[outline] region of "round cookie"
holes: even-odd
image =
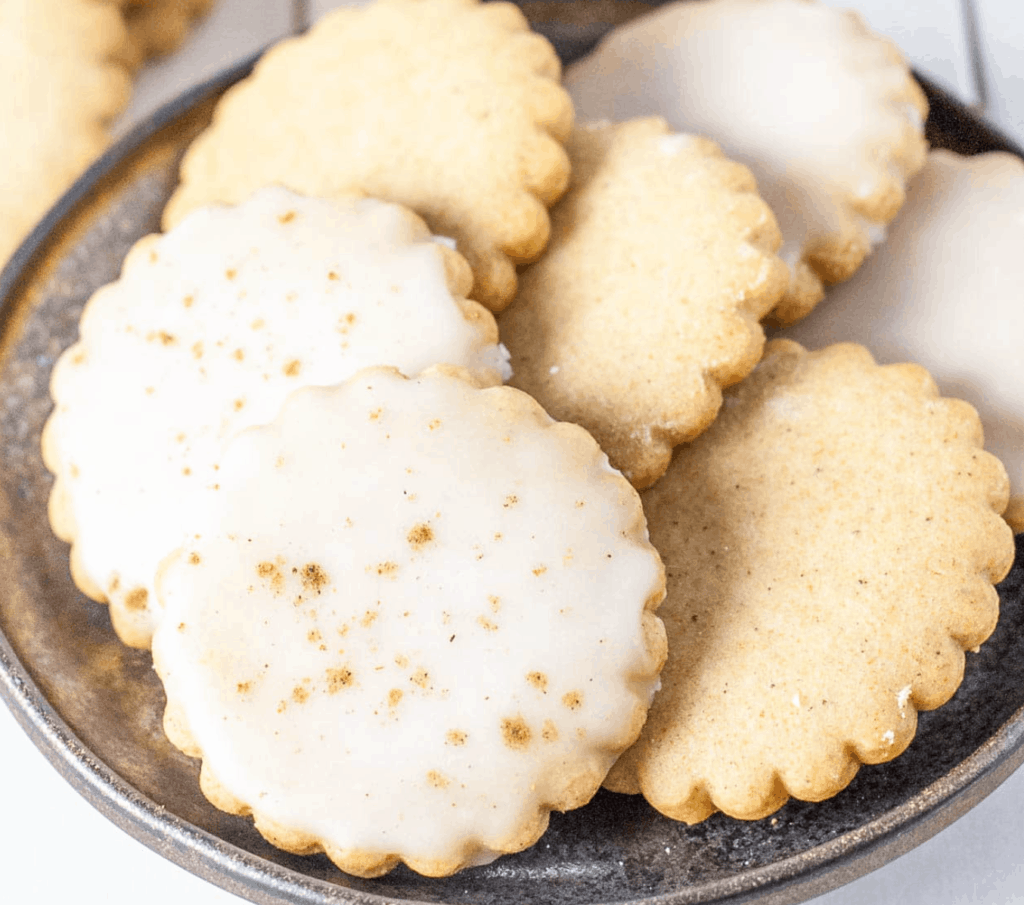
[[[547,40],[529,30],[525,17],[515,5],[474,0],[377,0],[364,8],[336,10],[319,21],[307,34],[279,45],[262,59],[252,76],[233,88],[218,104],[212,125],[188,151],[181,168],[181,185],[165,209],[165,225],[173,225],[191,208],[212,201],[238,202],[260,186],[277,182],[311,195],[328,196],[355,190],[408,205],[421,215],[436,233],[454,238],[474,270],[473,297],[495,312],[505,306],[516,292],[515,265],[536,259],[545,246],[549,228],[547,209],[565,190],[570,170],[562,146],[572,123],[572,104],[559,83],[560,61]]]
[[[706,433],[678,452],[665,476],[642,496],[653,542],[667,563],[667,597],[659,613],[666,625],[670,654],[641,740],[617,762],[606,784],[616,791],[641,792],[661,813],[693,824],[717,810],[744,819],[761,819],[792,797],[817,801],[838,793],[862,764],[888,761],[904,750],[915,734],[917,710],[938,707],[954,693],[964,673],[965,653],[987,639],[997,619],[998,598],[993,585],[1006,574],[1014,556],[1014,538],[999,514],[1007,502],[1007,476],[997,459],[982,450],[979,418],[966,402],[940,398],[926,371],[912,364],[877,366],[863,346],[837,345],[809,354],[797,344],[780,340],[769,344],[763,361],[745,381],[728,391],[721,415]]]
[[[76,584],[93,599],[109,601],[115,629],[127,644],[147,647],[155,618],[152,582],[160,560],[183,542],[183,525],[200,496],[218,484],[219,459],[224,443],[239,430],[273,420],[287,395],[298,386],[334,384],[369,364],[391,364],[412,375],[437,362],[464,365],[485,382],[497,383],[509,373],[492,314],[463,297],[472,281],[468,266],[456,252],[434,240],[421,220],[401,206],[370,199],[315,200],[270,187],[237,208],[211,208],[195,212],[168,235],[143,238],[128,255],[120,281],[98,290],[82,312],[80,340],[57,361],[50,386],[56,406],[43,434],[43,459],[56,477],[49,505],[54,533],[72,543],[71,568]]]
[[[1024,355],[1020,346],[1024,330],[1024,264],[1020,255],[1024,242],[1024,165],[1019,158],[998,152],[965,158],[944,150],[931,151],[924,168],[911,182],[903,209],[891,225],[888,238],[851,280],[831,289],[824,304],[803,322],[780,334],[813,349],[838,341],[862,342],[883,363],[912,359],[928,369],[944,392],[964,399],[978,410],[984,430],[986,448],[1001,460],[1010,474],[1011,501],[1005,516],[1016,532],[1024,531]]]
[[[664,595],[664,571],[647,537],[639,498],[581,427],[553,422],[527,395],[508,387],[481,389],[452,368],[432,369],[413,380],[379,367],[361,372],[339,387],[302,390],[291,395],[275,423],[237,436],[223,456],[219,489],[189,521],[189,542],[163,566],[156,585],[164,612],[153,641],[154,663],[167,691],[166,732],[180,749],[203,760],[200,785],[215,806],[252,816],[264,837],[292,853],[324,851],[342,870],[363,876],[382,875],[400,862],[435,877],[530,846],[544,831],[550,811],[579,807],[592,797],[617,755],[635,739],[643,722],[665,654],[664,629],[653,611]]]
[[[667,467],[673,446],[697,435],[713,420],[721,402],[721,388],[742,379],[760,358],[764,337],[759,321],[779,299],[787,283],[785,264],[773,254],[780,241],[774,217],[758,195],[749,170],[724,158],[715,144],[705,139],[671,133],[662,118],[650,117],[613,126],[593,124],[575,129],[569,144],[574,176],[568,194],[552,211],[552,240],[544,257],[523,272],[517,301],[499,317],[499,330],[513,357],[513,384],[534,396],[556,418],[581,424],[593,434],[616,467],[638,488],[649,486]]]
[[[591,55],[569,68],[565,79],[580,119],[623,119],[646,114],[662,114],[674,129],[706,135],[719,143],[727,155],[751,167],[760,191],[778,219],[784,242],[780,253],[791,269],[790,287],[771,315],[776,323],[790,323],[807,314],[823,296],[823,284],[849,279],[902,205],[906,180],[922,166],[927,147],[922,130],[928,104],[896,45],[868,30],[858,15],[805,0],[693,0],[671,4],[612,31]]]
[[[0,21],[0,133],[3,137],[3,165],[0,169],[0,268],[33,227],[109,141],[106,125],[125,107],[130,91],[130,79],[119,61],[124,58],[127,42],[124,25],[116,9],[98,0],[4,0]]]

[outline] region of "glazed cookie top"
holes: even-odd
[[[491,313],[462,297],[472,282],[468,267],[458,254],[435,240],[419,218],[398,205],[367,199],[313,200],[278,187],[262,191],[240,207],[199,210],[166,235],[146,237],[128,254],[121,280],[96,292],[82,313],[80,340],[59,358],[50,386],[56,406],[42,437],[44,459],[57,478],[51,497],[51,519],[57,536],[73,542],[72,569],[77,585],[96,600],[109,600],[115,628],[126,643],[146,647],[153,626],[152,583],[158,561],[182,543],[181,526],[203,491],[216,486],[222,445],[239,430],[274,419],[286,395],[299,386],[333,384],[368,365],[388,363],[411,375],[438,362],[467,366],[484,382],[498,382],[509,373]]]
[[[652,117],[615,125],[590,124],[576,129],[569,144],[574,176],[570,190],[552,212],[552,241],[545,257],[523,272],[517,301],[500,316],[499,328],[513,358],[514,384],[537,398],[554,417],[579,423],[592,432],[612,461],[639,489],[652,483],[667,467],[673,446],[697,435],[713,420],[721,401],[721,388],[745,377],[760,357],[764,337],[759,321],[777,301],[787,284],[786,267],[773,253],[780,243],[777,226],[748,169],[725,158],[712,141],[670,132],[663,119]]]
[[[253,813],[257,828],[274,843],[296,853],[323,850],[344,870],[367,877],[384,873],[400,861],[427,875],[442,875],[533,844],[547,825],[549,811],[580,807],[595,793],[612,762],[640,731],[665,653],[663,628],[653,611],[663,596],[663,569],[648,539],[639,499],[581,427],[553,422],[527,395],[508,387],[481,389],[450,369],[433,369],[410,381],[390,369],[370,369],[337,386],[294,393],[273,425],[239,435],[222,458],[220,489],[189,522],[190,541],[164,566],[156,586],[165,611],[153,642],[154,661],[167,693],[166,733],[184,752],[203,758],[202,787],[215,804],[234,813]]]
[[[1024,244],[1024,165],[1018,157],[998,152],[966,158],[941,149],[930,153],[926,165],[909,186],[906,205],[891,226],[887,243],[875,252],[851,280],[830,290],[826,306],[781,335],[813,348],[842,340],[864,343],[884,363],[912,359],[930,370],[943,391],[963,398],[978,410],[984,428],[985,445],[1008,469],[1012,497],[1006,516],[1016,531],[1024,530],[1024,355],[1020,344],[1024,331],[1024,260],[1020,254]]]
[[[581,119],[622,119],[652,113],[663,115],[674,129],[704,134],[720,143],[725,153],[752,168],[762,194],[776,214],[785,241],[780,253],[791,269],[790,288],[773,313],[774,321],[787,324],[805,315],[823,296],[823,285],[850,277],[903,202],[905,180],[922,166],[927,146],[922,132],[928,105],[895,44],[868,31],[858,15],[804,0],[712,0],[708,2],[677,2],[613,30],[590,56],[571,67],[565,79]]]
[[[115,7],[88,0],[3,0],[0,41],[0,133],[3,137],[3,165],[0,169],[0,268],[41,217],[108,142],[106,124],[118,114],[129,99],[130,83],[125,68],[116,61],[124,59],[127,43],[124,25]]]
[[[547,207],[563,193],[570,172],[562,145],[572,124],[572,104],[559,83],[560,63],[548,41],[529,30],[525,17],[515,5],[474,0],[377,0],[361,9],[336,9],[304,36],[283,43],[264,56],[253,75],[227,93],[216,109],[213,126],[191,147],[182,165],[181,185],[166,209],[165,225],[174,225],[186,211],[209,201],[238,201],[263,184],[280,183],[308,194],[326,196],[357,190],[408,205],[422,215],[435,233],[453,238],[474,269],[473,296],[495,312],[508,304],[516,289],[515,265],[536,258],[545,246],[549,230]]]
[[[1007,476],[997,459],[982,450],[979,419],[968,403],[940,397],[926,371],[912,364],[877,366],[863,346],[837,345],[809,354],[797,344],[780,340],[768,344],[764,359],[746,381],[729,390],[721,415],[705,434],[678,452],[665,476],[642,496],[653,542],[666,561],[668,594],[659,614],[665,621],[671,651],[655,701],[639,742],[617,762],[608,784],[619,791],[641,791],[656,808],[673,818],[696,823],[717,809],[746,820],[764,817],[792,797],[817,801],[841,791],[862,764],[887,761],[904,750],[915,734],[917,710],[935,708],[950,698],[962,679],[966,651],[985,641],[995,625],[999,600],[993,585],[1007,573],[1015,553],[1012,535],[999,515],[1007,500]]]

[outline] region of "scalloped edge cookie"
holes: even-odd
[[[188,210],[210,201],[237,202],[262,185],[274,182],[314,196],[358,191],[405,204],[422,216],[436,234],[452,237],[474,271],[473,297],[495,312],[506,306],[516,291],[516,265],[536,259],[548,241],[548,208],[565,190],[570,170],[563,147],[573,120],[572,104],[560,83],[561,63],[548,41],[530,30],[523,13],[511,3],[480,3],[476,0],[378,0],[363,8],[334,10],[303,36],[282,42],[264,56],[251,76],[231,89],[217,105],[212,126],[195,141],[183,160],[180,186],[165,209],[164,226],[173,226]]]
[[[566,197],[552,210],[553,234],[546,256],[523,272],[518,298],[499,318],[499,331],[512,356],[513,384],[535,396],[554,417],[583,425],[594,435],[611,460],[638,489],[648,486],[667,468],[673,446],[697,436],[713,420],[721,402],[721,388],[742,379],[757,363],[765,340],[759,320],[774,306],[787,284],[786,267],[773,253],[781,241],[773,215],[758,195],[750,171],[726,158],[711,140],[671,133],[663,119],[652,117],[619,124],[591,124],[575,129],[569,144],[574,176]]]
[[[864,347],[842,343],[810,354],[796,343],[776,339],[751,377],[728,392],[723,412],[709,431],[678,453],[665,477],[642,496],[652,540],[667,564],[667,598],[660,611],[668,632],[670,653],[651,712],[638,743],[618,761],[605,784],[614,791],[641,792],[655,808],[672,818],[695,824],[717,810],[742,819],[760,819],[792,797],[816,802],[834,795],[850,782],[861,764],[888,761],[903,751],[915,735],[917,710],[937,708],[951,697],[962,680],[966,653],[987,639],[997,620],[998,597],[993,584],[1006,575],[1015,554],[1012,533],[1000,516],[1008,495],[1006,473],[996,458],[983,451],[980,423],[974,410],[961,400],[941,398],[925,369],[909,364],[878,366]]]
[[[545,831],[550,811],[581,807],[597,790],[612,763],[640,732],[665,655],[665,632],[654,612],[664,595],[664,569],[647,536],[639,498],[582,428],[550,419],[532,398],[509,387],[481,388],[456,368],[431,369],[411,381],[393,369],[371,368],[337,386],[296,391],[272,424],[237,436],[223,458],[220,491],[189,525],[190,541],[163,565],[156,587],[165,612],[153,641],[154,664],[168,694],[164,725],[173,744],[202,760],[201,789],[219,809],[253,816],[256,828],[273,844],[297,854],[323,851],[342,871],[377,877],[401,862],[428,876],[442,876],[530,846]]]

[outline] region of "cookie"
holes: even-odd
[[[662,114],[674,129],[704,134],[718,142],[727,155],[751,167],[763,196],[776,214],[785,241],[780,253],[791,269],[790,287],[771,315],[774,323],[791,323],[808,313],[822,297],[824,284],[848,279],[877,242],[904,200],[905,181],[922,166],[927,146],[922,132],[928,104],[899,50],[890,41],[869,31],[857,15],[805,0],[713,0],[674,3],[612,31],[592,54],[569,69],[565,78],[580,119],[622,119],[645,114]]]
[[[364,8],[335,10],[304,36],[282,43],[263,58],[252,76],[233,88],[218,104],[211,128],[189,149],[181,168],[181,184],[166,208],[164,225],[172,225],[195,206],[212,201],[238,202],[261,185],[279,183],[311,195],[329,196],[355,190],[408,205],[423,217],[435,233],[453,238],[475,272],[473,297],[495,312],[505,306],[516,291],[515,265],[534,260],[543,250],[549,231],[547,207],[563,193],[570,172],[562,143],[572,124],[572,105],[559,83],[560,63],[550,43],[530,30],[523,15],[513,4],[455,0],[378,0]]]
[[[188,35],[195,21],[205,15],[213,5],[214,0],[119,0],[123,10],[129,39],[129,64],[134,68],[140,67],[146,60],[171,53],[179,47]]]
[[[660,612],[668,633],[670,655],[641,740],[618,762],[607,784],[618,791],[641,791],[655,809],[691,824],[718,810],[742,819],[764,818],[791,797],[815,801],[834,795],[852,779],[860,764],[887,761],[904,751],[915,733],[917,711],[941,706],[959,686],[968,651],[986,640],[997,619],[998,598],[993,585],[1008,572],[1014,552],[1013,536],[999,514],[1007,502],[1007,478],[998,460],[982,450],[981,426],[973,409],[960,400],[941,398],[926,370],[911,364],[877,366],[865,348],[848,343],[808,354],[798,344],[780,340],[769,344],[763,361],[748,379],[731,390],[716,424],[692,444],[679,450],[664,478],[642,496],[652,540],[666,562],[668,594]]]
[[[126,47],[126,32],[117,10],[98,0],[3,0],[0,36],[0,132],[3,136],[4,157],[0,175],[0,268],[45,213],[108,143],[107,124],[126,106],[131,84],[121,61]]]
[[[926,165],[910,184],[906,204],[890,227],[888,239],[849,282],[832,288],[825,303],[803,322],[780,334],[814,349],[843,339],[863,343],[881,362],[916,360],[932,373],[943,392],[963,398],[978,410],[983,424],[986,448],[1001,460],[1010,474],[1011,502],[1006,514],[1015,531],[1024,531],[1024,359],[1019,345],[1024,329],[1021,289],[1024,279],[1020,250],[1024,245],[1024,164],[1016,157],[998,152],[967,158],[940,149],[930,153]]]
[[[252,814],[262,835],[287,851],[305,854],[323,850],[342,870],[375,877],[402,862],[425,875],[441,876],[531,845],[544,832],[550,811],[580,807],[595,793],[613,760],[639,733],[666,653],[663,627],[653,611],[664,595],[664,569],[647,539],[639,498],[582,428],[554,422],[527,395],[507,387],[480,388],[452,369],[433,369],[411,381],[389,369],[368,369],[338,387],[296,391],[273,424],[238,436],[223,456],[217,496],[188,522],[189,542],[163,566],[156,587],[165,612],[153,640],[154,663],[167,691],[166,730],[174,744],[202,760],[201,787],[215,805],[232,813]]]
[[[432,238],[424,224],[404,207],[369,199],[309,200],[281,188],[268,188],[238,207],[199,210],[166,235],[143,238],[128,255],[121,280],[96,292],[81,314],[81,339],[58,359],[50,387],[56,405],[43,434],[44,461],[56,477],[49,504],[54,533],[72,543],[71,568],[76,584],[93,599],[109,601],[115,630],[128,645],[147,647],[155,621],[153,580],[158,562],[182,543],[183,524],[203,493],[218,485],[219,458],[225,442],[242,429],[272,421],[289,392],[300,386],[334,384],[369,364],[391,364],[412,375],[439,361],[468,367],[484,382],[497,383],[509,373],[492,314],[462,297],[472,281],[468,266],[458,254]]]
[[[616,125],[593,125],[575,130],[569,145],[574,177],[568,194],[552,211],[553,234],[547,254],[523,273],[517,300],[499,319],[499,330],[513,358],[514,385],[532,394],[555,418],[583,424],[595,437],[613,462],[638,489],[649,485],[666,469],[673,446],[697,435],[713,420],[721,401],[721,388],[742,379],[760,359],[764,336],[759,321],[778,300],[787,283],[786,267],[773,253],[779,244],[778,230],[747,169],[726,159],[712,142],[692,136],[671,134],[663,119],[653,117]]]

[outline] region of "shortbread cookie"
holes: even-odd
[[[998,597],[992,585],[1007,573],[1015,551],[1012,534],[999,515],[1007,501],[1007,476],[996,458],[981,450],[981,427],[973,408],[960,400],[940,398],[926,370],[912,364],[877,366],[863,346],[839,344],[809,355],[796,343],[775,341],[752,376],[729,392],[722,413],[706,434],[678,453],[665,477],[642,497],[653,541],[667,564],[668,595],[661,612],[671,645],[659,692],[639,742],[619,761],[607,784],[618,791],[641,791],[658,810],[676,819],[697,823],[717,809],[746,820],[760,818],[781,806],[788,796],[817,801],[841,791],[862,764],[886,761],[901,753],[914,737],[917,710],[939,707],[961,682],[966,651],[986,640],[997,619]]]
[[[932,152],[925,166],[910,185],[906,205],[891,226],[889,239],[850,281],[832,289],[822,308],[784,335],[813,349],[842,339],[864,343],[882,363],[909,359],[920,363],[934,375],[942,391],[964,399],[978,410],[984,427],[986,449],[999,457],[1010,473],[1011,503],[1006,514],[1015,531],[1024,531],[1024,299],[1024,218],[1024,165],[1019,158],[1001,152],[966,158],[942,150]]]
[[[229,92],[217,107],[212,127],[195,142],[182,164],[181,185],[166,209],[165,225],[174,225],[188,209],[210,201],[238,201],[263,184],[280,183],[311,195],[331,195],[357,190],[406,204],[422,215],[435,233],[454,238],[475,272],[473,296],[494,311],[506,306],[516,289],[515,265],[535,259],[543,250],[549,231],[547,207],[563,193],[570,172],[562,145],[572,124],[572,105],[559,83],[560,62],[545,38],[530,32],[523,14],[511,3],[480,3],[476,0],[378,0],[365,8],[337,10],[324,18],[306,35],[283,43],[263,59],[252,76]]]
[[[664,570],[647,537],[639,499],[584,430],[551,420],[529,396],[507,387],[481,389],[451,369],[433,369],[414,381],[380,368],[363,371],[341,386],[293,393],[275,424],[238,436],[223,456],[217,497],[187,524],[191,540],[162,569],[156,588],[165,611],[154,638],[154,661],[167,693],[166,730],[174,744],[202,760],[201,787],[217,807],[252,816],[266,839],[294,853],[324,852],[345,871],[367,877],[385,873],[401,861],[426,875],[443,875],[529,846],[543,833],[550,811],[577,808],[591,799],[615,758],[639,733],[665,656],[664,629],[653,611],[664,595]]]
[[[622,119],[650,113],[663,115],[674,129],[702,133],[720,143],[725,153],[752,168],[762,194],[776,215],[785,241],[781,253],[791,270],[790,286],[771,319],[788,324],[805,315],[823,296],[823,284],[847,279],[879,240],[903,201],[905,181],[922,166],[927,146],[922,132],[928,104],[897,47],[869,31],[857,15],[805,0],[713,0],[675,3],[612,31],[593,53],[570,69],[565,80],[581,119]]]
[[[334,384],[369,364],[387,363],[411,375],[438,361],[467,366],[483,381],[498,382],[509,373],[491,313],[462,297],[472,281],[468,266],[458,254],[432,238],[423,223],[405,208],[374,200],[313,200],[271,187],[239,207],[199,210],[167,235],[143,238],[128,256],[121,280],[99,291],[83,310],[80,341],[65,352],[55,367],[51,389],[56,407],[44,433],[43,455],[56,479],[49,508],[55,534],[72,543],[71,570],[78,587],[95,600],[109,600],[115,629],[128,645],[147,646],[154,623],[152,580],[159,561],[182,543],[183,525],[203,491],[216,486],[223,443],[240,430],[273,420],[287,394],[299,386]]]
[[[713,420],[721,401],[721,388],[745,377],[760,358],[764,337],[758,322],[778,300],[787,283],[786,267],[773,253],[779,245],[779,232],[747,169],[724,158],[712,141],[670,132],[662,119],[653,117],[616,126],[596,125],[576,129],[569,146],[574,176],[570,192],[553,211],[552,241],[544,258],[523,273],[517,301],[501,317],[499,327],[513,358],[514,384],[535,396],[555,418],[577,422],[592,432],[612,461],[639,489],[650,484],[666,469],[673,446],[697,435]]]
[[[126,50],[126,31],[117,10],[99,0],[3,0],[0,9],[0,131],[3,145],[3,162],[0,168],[0,268],[44,214],[108,142],[107,124],[125,107],[131,84],[121,61]]]
[[[177,49],[188,35],[195,21],[207,13],[215,0],[118,0],[123,8],[129,39],[130,64],[136,68],[151,58],[168,54]]]

